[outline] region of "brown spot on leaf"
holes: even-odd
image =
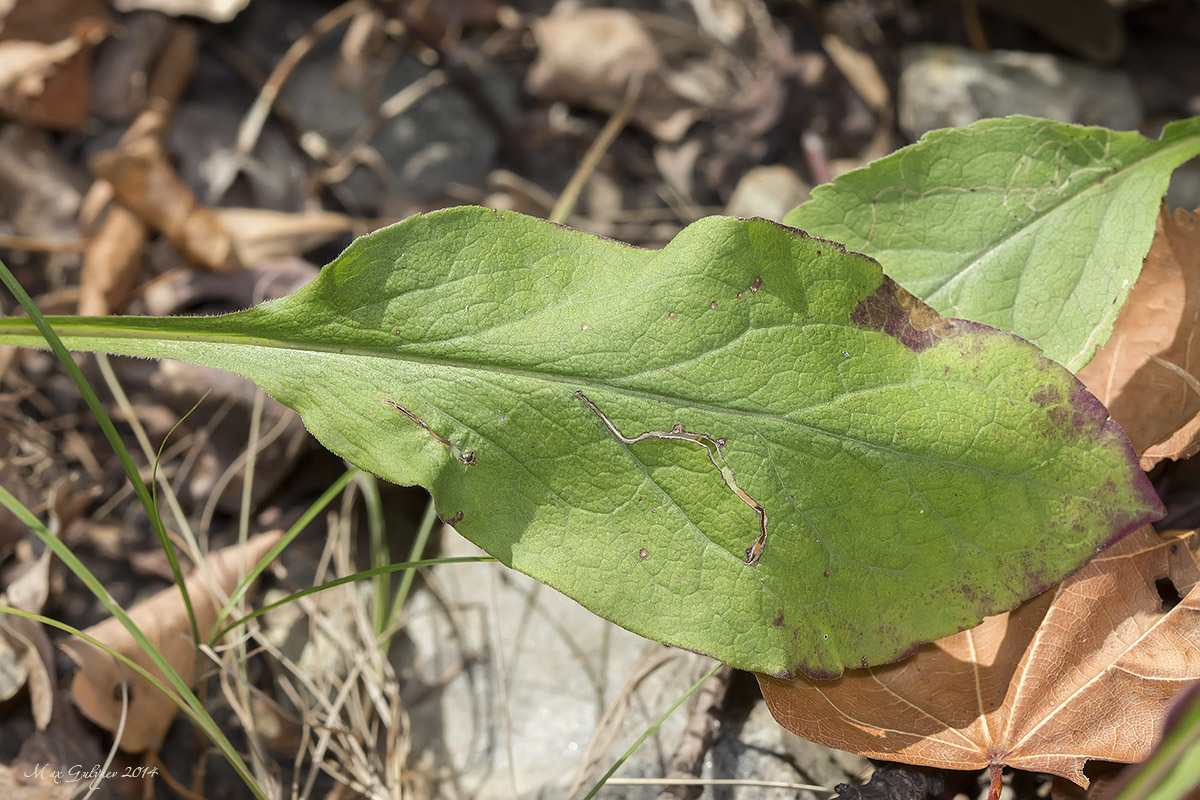
[[[884,332],[912,351],[919,352],[933,345],[940,339],[955,336],[973,324],[942,317],[939,313],[905,290],[885,275],[880,285],[872,295],[859,302],[850,314],[851,321],[863,327]]]
[[[749,289],[752,294],[757,293],[763,284],[763,280],[761,276],[756,276]]]
[[[782,627],[784,623],[784,616],[781,611],[776,618],[772,622],[773,627],[778,628]]]
[[[718,309],[718,305],[717,301],[712,301],[710,305],[710,308],[714,311]]]
[[[649,551],[645,548],[641,548],[638,553],[640,559],[644,560],[648,557]]]
[[[452,516],[448,518],[444,518],[443,522],[449,526],[454,527],[464,519],[464,512],[460,509]]]

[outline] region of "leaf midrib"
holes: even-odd
[[[1087,198],[1091,193],[1099,191],[1105,181],[1122,180],[1126,179],[1145,164],[1189,146],[1195,147],[1195,136],[1183,138],[1175,145],[1165,147],[1110,173],[1101,180],[1096,180],[1078,192],[1065,196],[1058,203],[1053,203],[1036,213],[1025,222],[1000,238],[986,244],[984,248],[978,251],[974,258],[953,272],[946,274],[941,282],[925,292],[925,300],[931,304],[940,302],[940,294],[950,285],[957,282],[987,258],[1005,247],[1018,236],[1071,206],[1075,202]],[[1106,187],[1104,191],[1112,191]]]
[[[227,331],[198,335],[177,331],[148,329],[152,335],[134,328],[112,328],[81,322],[76,318],[49,317],[49,321],[61,338],[81,337],[128,339],[142,342],[158,340],[212,344],[238,344],[275,349],[402,361],[449,369],[472,370],[569,386],[572,390],[581,386],[602,389],[630,397],[662,403],[688,406],[714,414],[782,422],[829,439],[909,459],[941,465],[950,465],[1049,490],[1056,494],[1099,504],[1099,499],[1028,479],[1020,475],[972,464],[942,459],[856,438],[783,416],[721,406],[708,402],[682,398],[646,390],[615,385],[600,378],[589,378],[584,382],[576,376],[493,365],[466,364],[452,359],[432,357],[410,353],[398,354],[349,346],[270,339]],[[22,323],[32,330],[32,323],[22,319],[0,319],[0,338],[13,332],[4,329],[21,329]],[[1105,507],[1144,511],[1144,506],[1107,501]],[[105,349],[89,345],[79,349],[96,351]],[[30,330],[24,334],[41,339],[40,334]],[[178,320],[210,320],[223,318],[184,318]],[[82,329],[84,333],[73,333],[71,328]],[[131,317],[122,320],[154,319]]]

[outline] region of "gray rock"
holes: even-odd
[[[801,790],[752,786],[714,787],[711,794],[712,800],[816,800],[827,797],[838,783],[850,782],[856,775],[866,772],[871,763],[859,756],[834,750],[805,740],[784,729],[775,722],[764,702],[759,699],[752,707],[737,735],[722,736],[706,766],[705,777],[720,778],[737,778],[824,787],[825,791],[811,789]]]
[[[302,124],[320,135],[337,151],[345,156],[373,125],[379,126],[366,142],[379,153],[374,165],[359,164],[343,182],[347,195],[366,212],[375,213],[386,194],[398,194],[418,201],[440,195],[448,184],[482,185],[499,147],[493,128],[482,118],[473,104],[448,82],[425,93],[400,114],[384,120],[373,119],[375,109],[397,93],[428,75],[432,70],[410,54],[401,52],[375,87],[370,79],[360,85],[343,85],[339,78],[339,55],[336,35],[302,61],[284,86],[281,96]],[[517,81],[502,70],[486,70],[480,84],[485,94],[502,112],[514,110],[519,89]]]
[[[956,47],[940,45],[918,45],[904,49],[901,56],[902,68],[899,91],[899,120],[901,128],[913,141],[932,129],[966,125],[983,118],[1023,114],[1088,125],[1100,125],[1119,130],[1136,129],[1142,120],[1142,108],[1129,78],[1122,73],[1101,69],[1052,55],[1007,51],[994,51],[982,54]]]
[[[496,563],[446,565],[430,568],[428,590],[417,591],[408,602],[405,652],[392,651],[392,662],[408,674],[402,690],[413,733],[409,770],[436,776],[432,797],[515,798],[581,798],[627,748],[715,663],[711,659],[652,643],[599,618],[566,597]],[[757,696],[750,711],[738,712],[707,761],[704,777],[826,783],[849,779],[861,758],[847,771],[833,751],[808,743],[805,758],[821,767],[796,767],[790,740],[799,740],[776,724]],[[618,778],[662,778],[680,742],[691,711],[690,701],[679,708],[616,772]],[[607,784],[600,796],[614,800],[654,800],[661,786]],[[795,791],[740,786],[733,795],[723,786],[715,798],[796,798]],[[442,556],[478,555],[476,548],[446,528]],[[594,742],[594,768],[575,795],[569,794]],[[621,712],[606,719],[605,712],[616,701]]]
[[[1172,173],[1168,190],[1166,196],[1166,203],[1171,208],[1182,208],[1189,211],[1200,208],[1200,162],[1194,159],[1180,166]]]
[[[231,152],[244,111],[217,97],[186,99],[174,114],[168,138],[170,148],[177,161],[179,174],[202,202],[249,206],[299,212],[305,208],[306,164],[278,126],[266,125],[257,141],[253,157],[242,169],[244,188],[240,185],[218,198],[214,196],[213,187],[221,184],[220,178],[227,170],[236,172]]]
[[[449,183],[483,186],[499,146],[496,134],[471,101],[448,80],[425,93],[418,90],[433,70],[394,41],[377,47],[359,42],[348,49],[361,60],[344,60],[341,50],[350,28],[344,24],[323,36],[301,59],[282,86],[279,104],[304,132],[314,132],[339,155],[345,155],[363,142],[379,154],[354,167],[349,175],[326,173],[334,195],[354,214],[373,215],[393,197],[401,208],[440,198]],[[324,0],[255,0],[240,16],[233,30],[234,42],[266,76],[276,67],[289,47],[332,7]],[[518,77],[490,63],[473,50],[469,35],[459,41],[451,57],[472,67],[480,89],[503,118],[515,119],[520,86]],[[378,119],[380,109],[405,88],[419,96],[403,112],[386,119]],[[313,141],[308,149],[319,149]]]
[[[743,217],[761,217],[777,221],[794,208],[809,199],[812,188],[784,164],[753,167],[739,180],[725,210],[728,215]]]
[[[412,653],[392,655],[393,664],[406,665],[411,675],[403,690],[412,731],[411,768],[438,774],[436,796],[487,798],[566,798],[595,735],[601,741],[596,768],[583,785],[583,794],[646,729],[714,663],[710,659],[657,645],[608,623],[557,592],[497,563],[443,565],[430,569],[430,591],[416,592],[405,609],[412,617],[406,628]],[[617,773],[627,777],[663,776],[687,720],[687,708],[678,709]],[[446,528],[442,556],[475,555],[481,551]],[[619,787],[604,790],[604,797],[654,798],[657,787]],[[629,701],[620,724],[602,723],[607,708],[623,693]],[[466,658],[469,665],[446,680],[445,676]],[[630,674],[643,677],[627,687]]]

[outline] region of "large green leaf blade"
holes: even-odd
[[[236,314],[210,318],[51,319],[69,347],[184,359],[240,372],[301,413],[316,438],[355,464],[395,482],[428,486],[443,517],[496,558],[568,594],[597,613],[647,637],[705,652],[744,669],[833,676],[844,668],[894,659],[916,644],[967,627],[1061,579],[1109,540],[1162,511],[1122,434],[1076,379],[1024,341],[972,323],[943,320],[883,276],[875,261],[764,220],[707,219],[692,225],[661,251],[641,250],[511,213],[453,209],[417,217],[360,239],[298,294]],[[0,320],[0,344],[38,344],[24,320]],[[752,503],[765,510],[769,538],[759,563],[744,563],[762,523]]]
[[[814,190],[812,199],[786,215],[784,222],[877,258],[891,277],[945,315],[975,320],[1021,336],[1042,347],[1047,355],[1077,372],[1110,337],[1113,323],[1138,274],[1153,237],[1159,204],[1175,167],[1200,153],[1200,116],[1168,125],[1159,141],[1146,140],[1139,134],[1018,116],[980,121],[968,127],[933,131],[912,145]]]

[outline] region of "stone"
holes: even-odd
[[[407,654],[392,653],[392,662],[411,666],[401,694],[410,698],[425,696],[428,702],[406,701],[411,721],[412,747],[409,763],[419,770],[423,764],[463,794],[485,800],[492,798],[567,796],[610,704],[625,692],[629,703],[619,724],[602,730],[616,734],[602,743],[596,767],[585,782],[585,792],[656,719],[715,663],[709,659],[647,641],[592,614],[567,597],[497,563],[459,564],[431,567],[429,583],[438,592],[416,591],[406,606]],[[679,708],[617,773],[627,777],[661,777],[687,723],[688,707]],[[477,548],[446,527],[441,556],[479,555]],[[640,787],[628,796],[654,798],[658,788]],[[629,674],[641,673],[643,678],[626,687]],[[622,796],[632,786],[604,796]]]
[[[391,195],[418,202],[440,198],[449,184],[483,185],[500,146],[496,132],[462,91],[449,80],[432,80],[433,69],[402,48],[373,57],[366,68],[355,70],[342,57],[341,46],[347,30],[343,26],[325,36],[300,60],[281,88],[280,99],[303,131],[315,133],[343,157],[364,143],[377,153],[375,157],[360,150],[358,163],[344,175],[340,166],[325,176],[333,185],[333,192],[351,214],[375,215]],[[272,69],[290,42],[304,33],[323,10],[319,4],[297,0],[294,4],[254,3],[247,10],[237,40],[265,72]],[[519,88],[518,78],[484,61],[465,41],[459,43],[452,57],[471,66],[479,89],[506,119],[515,119]],[[406,88],[415,95],[400,113],[380,120],[378,112]],[[286,25],[279,22],[281,8],[286,8]]]
[[[932,129],[966,125],[983,118],[1022,114],[1087,125],[1100,125],[1118,130],[1136,129],[1142,121],[1142,109],[1131,81],[1125,74],[1046,54],[1009,51],[993,51],[982,54],[958,47],[926,44],[909,47],[902,51],[899,93],[899,125],[913,141]]]
[[[736,186],[726,208],[726,214],[741,217],[759,217],[779,221],[792,209],[809,199],[812,187],[801,179],[789,166],[779,164],[754,167],[745,173]]]

